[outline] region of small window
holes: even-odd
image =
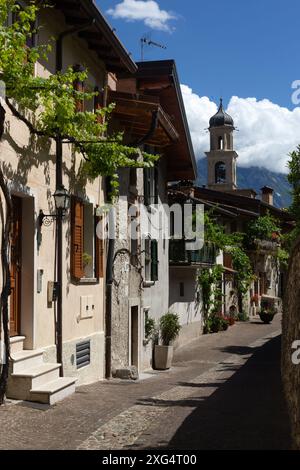
[[[184,297],[185,294],[184,289],[185,285],[184,287],[184,282],[180,282],[179,285],[179,293],[180,297]]]
[[[215,183],[225,183],[226,181],[226,166],[224,162],[217,162],[215,166]]]
[[[223,150],[224,146],[223,145],[224,140],[223,142],[223,138],[221,135],[218,139],[218,148],[219,150]]]
[[[151,281],[151,239],[147,237],[145,240],[145,281]]]
[[[137,211],[137,207],[134,205],[130,204],[129,207],[129,212],[130,234],[130,257],[131,263],[133,266],[137,266],[139,261],[138,256],[138,250],[139,246],[138,242],[139,238],[139,223]]]
[[[145,281],[147,282],[151,281],[154,282],[158,280],[158,242],[157,240],[153,240],[149,237],[148,237],[146,238],[145,239]]]
[[[154,167],[148,168],[144,168],[144,202],[145,206],[149,206],[152,204],[158,204],[158,164],[156,163]],[[145,145],[144,148],[145,152],[152,154],[156,154],[155,148],[147,145]]]

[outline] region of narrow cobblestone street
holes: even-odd
[[[290,445],[288,418],[283,400],[280,378],[280,316],[276,317],[271,325],[264,325],[259,320],[246,323],[239,323],[222,333],[204,336],[176,352],[175,365],[170,371],[145,374],[136,382],[114,380],[80,387],[75,394],[52,407],[22,402],[15,403],[11,402],[0,408],[0,449],[134,449],[157,448],[182,449],[288,449]]]

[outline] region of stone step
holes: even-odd
[[[10,350],[11,354],[13,354],[15,353],[23,350],[24,340],[26,339],[25,336],[16,336],[10,338]]]
[[[11,376],[12,379],[18,379],[24,382],[28,382],[28,388],[29,392],[32,388],[46,384],[55,380],[59,378],[59,374],[60,364],[56,363],[43,363],[39,365],[29,369],[25,369],[24,371],[16,373],[12,373]]]
[[[24,371],[30,369],[43,363],[43,350],[21,350],[23,351],[18,351],[14,353],[11,353],[12,365],[12,373],[20,373]]]
[[[36,402],[52,405],[57,402],[67,397],[75,392],[75,388],[76,378],[61,377],[56,380],[43,385],[38,387],[33,388],[30,392],[30,400]]]

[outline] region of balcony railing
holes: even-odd
[[[169,261],[170,265],[184,265],[188,266],[193,265],[211,265],[215,264],[216,260],[217,251],[214,245],[209,243],[205,243],[201,249],[197,250],[188,250],[186,240],[182,239],[171,239],[169,245]]]

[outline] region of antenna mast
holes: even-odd
[[[144,59],[144,49],[145,45],[149,46],[153,46],[158,47],[162,49],[167,49],[167,47],[165,45],[155,42],[150,39],[146,37],[142,37],[140,40],[141,44],[141,60],[143,63]]]

